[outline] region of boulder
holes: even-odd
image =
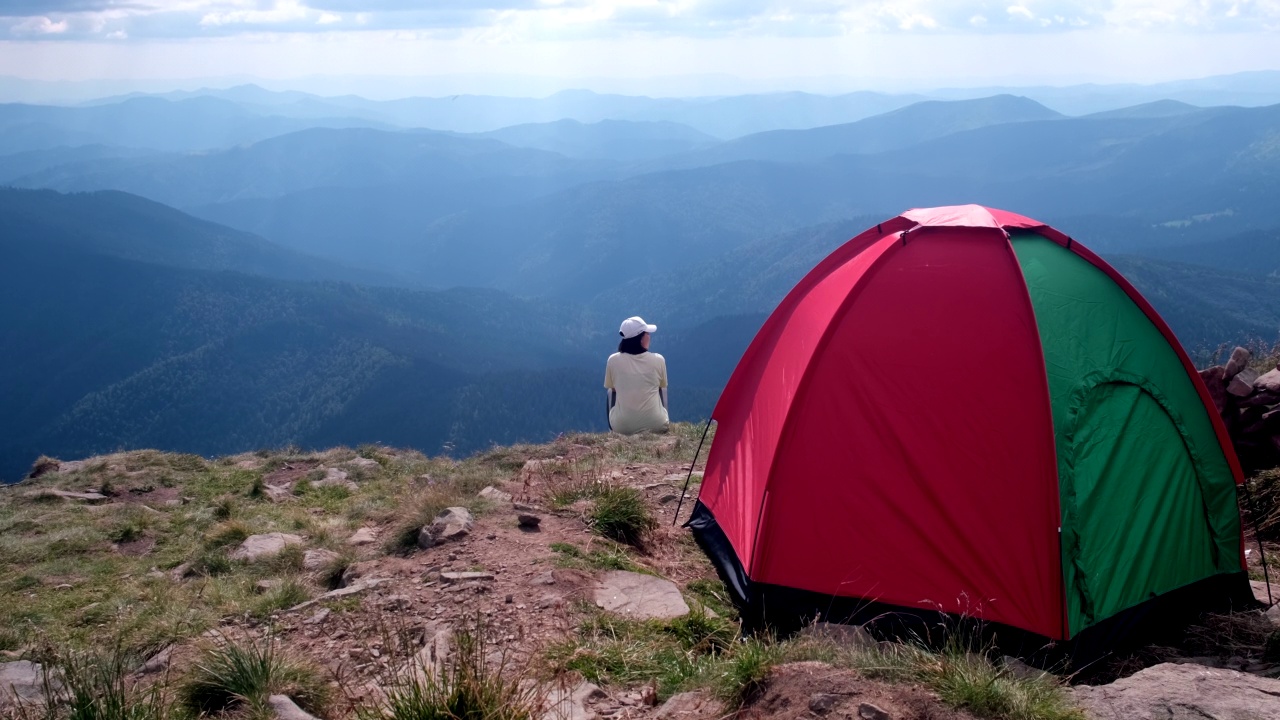
[[[319,480],[312,482],[312,487],[322,488],[325,487],[342,487],[352,492],[358,491],[359,486],[349,479],[348,473],[338,468],[328,468],[323,478]]]
[[[1227,392],[1238,397],[1243,398],[1247,397],[1253,394],[1255,390],[1254,383],[1259,376],[1257,372],[1251,369],[1247,368],[1229,380],[1226,387]]]
[[[229,557],[233,560],[255,561],[275,556],[290,545],[300,545],[304,542],[300,536],[284,533],[275,532],[271,533],[249,536],[242,543]]]
[[[418,546],[425,549],[442,543],[461,539],[466,536],[474,525],[474,520],[471,514],[465,507],[449,507],[440,513],[429,526],[425,526],[420,530],[418,538]]]
[[[277,720],[317,720],[319,719],[303,710],[294,703],[292,699],[284,695],[272,695],[268,697],[267,704]]]
[[[1223,413],[1226,407],[1227,397],[1224,372],[1222,366],[1216,366],[1199,371],[1201,376],[1218,412]]]
[[[320,570],[338,561],[341,557],[338,553],[325,549],[318,548],[308,550],[304,553],[303,566],[305,570],[312,571]]]
[[[14,698],[23,703],[42,700],[44,696],[44,674],[40,664],[27,661],[0,662],[0,707]]]
[[[1239,403],[1241,407],[1262,406],[1267,406],[1280,404],[1280,392],[1276,392],[1259,389],[1256,380],[1254,386],[1255,392],[1247,398],[1243,399]]]
[[[372,528],[365,527],[359,529],[347,540],[347,544],[355,546],[360,546],[372,544],[377,541],[376,531]]]
[[[1077,686],[1070,691],[1074,699],[1090,718],[1100,720],[1238,720],[1280,717],[1280,680],[1259,677],[1232,670],[1208,668],[1194,664],[1162,663],[1103,686]]]
[[[1233,351],[1228,361],[1224,367],[1224,379],[1230,380],[1246,369],[1252,357],[1251,353],[1248,349],[1237,346]]]
[[[687,615],[690,611],[677,586],[665,578],[626,571],[609,571],[602,576],[595,587],[593,595],[596,605],[608,611],[634,619],[671,619]]]
[[[504,503],[511,502],[513,498],[512,494],[499,490],[492,486],[487,486],[479,492],[478,496],[496,503]]]
[[[291,487],[287,486],[273,485],[263,485],[263,492],[271,502],[280,503],[290,501],[294,498]]]
[[[1263,374],[1256,379],[1253,384],[1256,389],[1267,391],[1274,393],[1280,393],[1280,369],[1274,369]]]

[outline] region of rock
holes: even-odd
[[[303,539],[299,536],[285,533],[274,532],[260,535],[252,535],[245,539],[239,547],[228,556],[233,560],[255,561],[277,555],[289,545],[299,545],[303,543]]]
[[[808,706],[811,711],[820,715],[824,715],[828,713],[839,703],[841,696],[835,694],[825,693],[819,693],[811,696]]]
[[[595,587],[593,596],[596,605],[608,611],[634,619],[671,619],[688,615],[689,608],[675,584],[663,578],[626,571],[609,571],[602,576]]]
[[[686,473],[674,473],[664,476],[662,484],[673,484],[682,487],[688,478],[690,483],[702,481],[704,473],[700,471],[694,471],[691,476]]]
[[[312,487],[320,488],[327,487],[342,487],[352,492],[358,491],[359,487],[356,483],[350,480],[347,472],[337,468],[327,468],[324,477],[316,481],[312,482]]]
[[[872,635],[860,625],[852,625],[822,622],[817,622],[803,629],[800,635],[828,640],[850,649],[871,649],[877,647],[878,643]]]
[[[465,507],[450,507],[441,512],[430,525],[423,528],[419,531],[418,544],[420,548],[427,548],[449,541],[458,540],[466,536],[473,526],[474,522],[472,515]]]
[[[16,698],[22,702],[38,701],[43,699],[44,693],[44,675],[41,665],[27,661],[0,662],[0,703]]]
[[[411,600],[408,596],[402,595],[390,595],[382,601],[382,608],[386,610],[404,610],[411,606]]]
[[[1164,663],[1144,669],[1131,676],[1103,686],[1078,686],[1070,690],[1073,698],[1089,717],[1098,720],[1237,720],[1280,717],[1280,680],[1263,678],[1231,670],[1207,668],[1201,665]]]
[[[571,689],[555,688],[548,694],[546,702],[547,709],[543,716],[543,720],[592,720],[598,716],[586,707],[587,703],[605,698],[605,693],[597,686],[584,680]]]
[[[858,717],[862,720],[892,720],[890,714],[878,706],[871,703],[860,703],[858,707]]]
[[[192,563],[184,562],[175,567],[169,571],[169,577],[174,581],[180,581],[194,574]]]
[[[478,493],[478,497],[499,503],[504,503],[511,502],[514,497],[510,494],[502,491],[492,486],[487,486]]]
[[[347,462],[346,464],[351,467],[363,470],[376,470],[381,468],[381,464],[374,459],[359,457]]]
[[[357,530],[347,541],[347,545],[360,546],[372,544],[377,541],[376,531],[372,528],[365,527]]]
[[[322,602],[354,595],[376,587],[387,580],[370,578],[356,583],[348,587],[330,591],[314,599],[304,602],[285,611],[291,613],[312,607]]]
[[[539,527],[541,522],[541,517],[537,515],[529,513],[520,513],[517,517],[519,527],[526,529],[535,529]]]
[[[696,691],[677,694],[668,699],[654,714],[655,720],[688,720],[719,717],[722,713],[720,704],[701,691]]]
[[[43,492],[65,499],[81,501],[91,503],[96,503],[108,500],[108,496],[98,492],[76,492],[51,489]]]
[[[1280,393],[1280,369],[1274,369],[1263,374],[1256,379],[1253,384],[1256,389],[1276,393]]]
[[[314,571],[323,569],[339,560],[341,556],[337,553],[326,549],[319,548],[307,550],[304,554],[303,566],[305,570]]]
[[[1224,368],[1224,379],[1229,380],[1233,379],[1240,373],[1247,368],[1249,362],[1252,358],[1252,354],[1248,349],[1237,346],[1233,351],[1229,359]]]
[[[1254,394],[1241,400],[1239,404],[1244,408],[1255,406],[1268,406],[1280,404],[1280,392],[1264,390],[1259,390],[1255,380],[1255,390]]]
[[[1205,384],[1209,394],[1213,401],[1217,410],[1220,414],[1226,409],[1227,395],[1225,388],[1225,380],[1222,366],[1216,366],[1200,371],[1201,377]]]
[[[1280,604],[1276,604],[1268,609],[1263,613],[1264,617],[1274,625],[1280,627]]]
[[[1259,376],[1257,372],[1249,368],[1245,368],[1228,382],[1226,389],[1229,393],[1238,397],[1244,398],[1253,394],[1255,389],[1253,384]]]
[[[1017,658],[1010,656],[1004,656],[1002,660],[1003,666],[1010,676],[1023,680],[1034,680],[1042,677],[1045,673],[1028,665]]]
[[[1280,602],[1280,585],[1272,584],[1270,587],[1270,600],[1268,597],[1268,590],[1267,583],[1263,581],[1256,581],[1250,580],[1250,585],[1255,599],[1264,604]]]
[[[322,608],[310,617],[304,620],[304,624],[311,625],[318,625],[323,623],[329,616],[332,612],[327,608]]]
[[[306,712],[297,706],[288,696],[282,695],[272,695],[268,697],[267,704],[277,720],[319,720],[316,717]]]
[[[494,579],[494,575],[486,572],[444,572],[440,574],[440,578],[447,582],[490,581]]]
[[[444,665],[449,653],[452,640],[452,631],[448,626],[433,621],[424,628],[424,645],[416,654],[413,660],[399,672],[401,678],[408,680],[415,678],[421,680],[428,674],[438,675],[444,671]]]
[[[173,650],[173,646],[168,646],[147,660],[136,672],[140,675],[149,675],[163,672],[168,669]]]
[[[374,567],[374,563],[365,561],[351,564],[344,570],[340,584],[341,587],[346,587],[354,585],[358,579],[365,577]]]
[[[266,580],[260,580],[255,583],[254,588],[255,594],[265,594],[280,586],[280,580],[268,579]]]
[[[276,503],[291,502],[294,498],[291,488],[287,486],[267,485],[263,485],[263,491],[270,501]]]

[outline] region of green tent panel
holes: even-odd
[[[1240,530],[1234,477],[1204,404],[1180,357],[1147,315],[1112,278],[1074,252],[1038,234],[1018,233],[1011,238],[1028,287],[1043,348],[1058,458],[1062,557],[1069,629],[1071,636],[1103,619],[1211,575],[1241,571]]]

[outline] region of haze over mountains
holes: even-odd
[[[1280,325],[1280,228],[1271,211],[1280,187],[1280,104],[1280,74],[1160,86],[1096,86],[1016,92],[855,93],[832,97],[802,93],[668,100],[569,92],[542,99],[467,96],[380,101],[245,88],[104,99],[77,106],[0,106],[0,271],[0,350],[14,360],[0,375],[8,412],[0,422],[0,479],[16,479],[39,453],[68,457],[141,446],[214,454],[274,445],[388,442],[438,452],[467,453],[493,442],[545,439],[567,429],[603,427],[599,371],[622,317],[638,313],[661,326],[654,348],[669,358],[675,418],[705,418],[737,358],[771,307],[824,255],[864,228],[910,207],[979,202],[1046,220],[1107,256],[1144,291],[1194,353],[1247,338],[1275,339]],[[1234,101],[1235,105],[1199,106],[1204,99]]]

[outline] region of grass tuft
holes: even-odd
[[[656,525],[656,521],[649,509],[642,495],[637,489],[629,487],[617,487],[604,490],[596,497],[591,515],[591,523],[600,534],[611,539],[631,545],[639,545]]]
[[[328,705],[330,694],[321,675],[316,669],[282,653],[270,638],[264,640],[227,644],[208,650],[179,688],[183,706],[194,713],[218,713],[244,706],[253,711],[262,712],[271,694],[286,694],[300,706],[311,712],[320,712]]]
[[[506,672],[505,660],[493,668],[488,662],[482,627],[478,622],[474,629],[463,629],[454,636],[455,650],[439,671],[429,667],[422,667],[388,689],[385,699],[376,705],[365,705],[356,712],[359,720],[531,720],[542,716],[542,691],[537,685]]]
[[[117,646],[112,649],[80,652],[49,653],[42,660],[42,665],[49,670],[44,677],[42,708],[32,705],[20,705],[13,716],[16,720],[51,720],[64,717],[70,720],[166,720],[177,716],[164,682],[144,686],[130,680],[130,672],[138,663],[138,659]]]
[[[639,572],[644,570],[633,561],[623,548],[611,545],[602,549],[595,549],[587,551],[568,543],[552,543],[549,548],[558,555],[557,564],[563,567],[579,569],[620,570]]]

